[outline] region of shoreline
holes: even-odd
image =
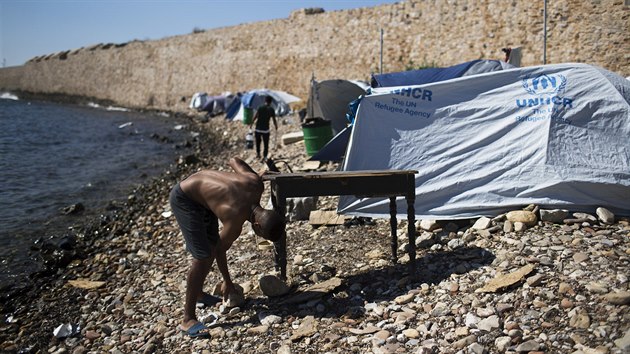
[[[53,215],[50,219],[44,221],[42,225],[47,225],[52,222],[58,230],[68,229],[64,237],[51,238],[44,236],[39,238],[32,243],[30,259],[38,263],[28,275],[29,281],[16,280],[0,286],[0,298],[2,302],[1,314],[6,317],[7,313],[7,307],[14,307],[11,303],[14,297],[19,296],[24,292],[40,287],[42,283],[50,282],[58,271],[73,265],[68,261],[86,258],[85,252],[91,247],[96,237],[90,233],[103,234],[107,228],[125,213],[123,209],[133,206],[133,202],[138,199],[137,190],[152,184],[154,180],[170,174],[180,167],[170,163],[158,174],[142,182],[129,185],[126,197],[115,198],[104,201],[103,206],[75,216],[68,214]],[[87,97],[21,92],[10,92],[16,94],[21,101],[36,101],[68,105],[78,105],[85,106],[92,102],[103,106],[112,102],[100,101]],[[203,150],[199,145],[207,145],[208,141],[198,142],[209,139],[206,134],[186,141],[188,153],[184,156],[180,155],[181,165],[187,157],[197,154]],[[172,116],[186,120],[192,126],[184,129],[191,130],[198,129],[199,125],[196,116],[179,112],[168,112]],[[127,111],[143,114],[158,113],[159,111],[127,109]],[[40,226],[41,231],[46,230],[47,226]],[[73,208],[72,204],[66,208]]]
[[[62,93],[52,93],[36,92],[20,90],[3,90],[0,92],[17,96],[19,100],[25,101],[29,100],[72,105],[81,105],[86,106],[92,104],[96,104],[102,107],[120,107],[115,101],[93,97],[77,95],[73,95]],[[196,119],[201,115],[187,111],[151,109],[146,107],[140,108],[136,107],[132,108],[123,107],[130,112],[147,113],[156,113],[154,114],[166,113],[181,118]]]
[[[152,170],[152,177],[146,178],[146,175],[118,191],[119,196],[109,195],[109,198],[103,199],[96,205],[87,205],[87,210],[80,210],[75,214],[72,210],[81,204],[68,204],[64,209],[43,219],[27,230],[18,230],[12,233],[17,237],[31,238],[37,235],[32,241],[26,243],[25,253],[20,261],[24,264],[19,273],[12,273],[0,287],[0,297],[3,309],[0,313],[5,314],[4,308],[17,295],[37,287],[66,266],[71,266],[72,262],[85,258],[85,250],[93,241],[89,233],[97,231],[117,217],[127,205],[126,199],[135,194],[134,190],[140,184],[151,183],[152,179],[161,177],[161,175],[173,168],[174,162],[164,162],[163,168]],[[87,106],[95,101],[90,98],[26,93],[20,92],[17,98],[23,102],[36,101],[44,103],[60,104],[68,106]],[[176,156],[194,152],[195,138],[189,138],[176,142],[165,136],[156,135],[158,143],[172,145],[174,161]],[[189,125],[196,124],[194,116],[171,112],[170,116]],[[128,112],[142,114],[156,114],[152,111],[127,109]],[[93,109],[102,109],[93,104]],[[192,129],[188,125],[185,130]],[[171,136],[172,127],[170,132],[166,135]],[[165,120],[163,124],[170,124]],[[32,266],[25,266],[30,262]]]
[[[85,267],[85,261],[99,252],[108,250],[107,241],[125,234],[133,233],[133,220],[154,207],[153,200],[157,194],[167,194],[173,184],[183,175],[191,171],[203,160],[209,152],[208,147],[216,147],[215,138],[201,126],[194,116],[174,112],[170,114],[187,117],[191,126],[187,130],[203,132],[193,140],[189,155],[181,156],[177,164],[170,164],[158,175],[147,180],[139,185],[130,186],[127,199],[115,199],[108,202],[111,208],[100,210],[80,221],[75,221],[72,228],[69,232],[74,239],[74,245],[67,249],[59,245],[49,245],[46,253],[65,252],[60,258],[72,257],[70,261],[62,264],[56,262],[31,274],[29,281],[5,285],[0,291],[2,323],[9,326],[1,329],[0,351],[12,352],[19,349],[6,344],[10,341],[10,335],[25,336],[34,340],[18,350],[38,348],[42,351],[50,342],[50,328],[31,328],[31,333],[23,328],[17,333],[10,331],[12,325],[18,323],[16,319],[32,306],[33,302],[53,299],[59,302],[43,308],[38,306],[42,312],[34,314],[29,312],[33,322],[41,321],[50,315],[54,318],[70,318],[77,315],[81,309],[71,299],[80,289],[66,292],[65,287],[59,287],[63,282],[89,272]],[[88,98],[67,96],[34,94],[18,97],[22,100],[36,100],[55,103],[70,104],[86,104],[94,101]],[[129,109],[134,112],[147,113],[152,111]],[[106,101],[97,104],[108,104]],[[186,164],[189,160],[195,163]],[[55,295],[58,290],[61,294]],[[38,252],[44,252],[41,248]]]

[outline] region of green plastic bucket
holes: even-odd
[[[243,123],[244,125],[248,125],[252,124],[253,118],[253,110],[250,108],[243,107],[244,111],[243,118]]]
[[[302,126],[304,142],[306,150],[308,156],[313,156],[333,138],[333,133],[331,123],[331,121],[320,118],[308,118]]]

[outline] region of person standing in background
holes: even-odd
[[[273,99],[269,96],[265,96],[265,103],[258,108],[253,118],[252,125],[255,125],[255,137],[257,158],[261,158],[260,146],[261,140],[264,145],[263,148],[262,161],[267,160],[268,152],[270,133],[270,120],[273,119],[273,123],[277,133],[277,125],[275,112],[271,105]]]

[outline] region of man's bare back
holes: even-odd
[[[181,190],[196,202],[212,211],[221,222],[224,227],[221,233],[221,239],[228,248],[234,240],[239,236],[243,225],[251,216],[253,207],[258,206],[264,187],[262,180],[259,175],[240,159],[232,158],[229,163],[235,172],[227,172],[211,170],[203,170],[192,175],[180,183]]]
[[[248,173],[244,174],[209,170],[203,170],[192,175],[180,183],[180,186],[185,193],[198,203],[208,208],[223,222],[228,219],[234,218],[246,220],[250,215],[252,205],[258,205],[263,191],[263,183],[259,176],[253,173]]]

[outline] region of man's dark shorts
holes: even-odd
[[[219,239],[219,232],[218,219],[211,211],[194,201],[183,192],[178,182],[172,189],[170,195],[170,205],[182,232],[184,236],[186,244],[186,248],[192,255],[196,259],[203,259],[211,257],[212,254],[211,249],[215,246]]]

